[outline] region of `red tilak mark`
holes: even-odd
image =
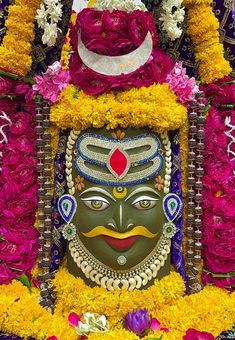
[[[110,162],[110,166],[115,173],[120,177],[125,171],[127,167],[127,163],[128,163],[126,156],[118,149],[116,149],[111,156],[109,162]]]

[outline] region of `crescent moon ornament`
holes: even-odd
[[[153,45],[152,37],[149,31],[142,44],[135,50],[125,55],[119,56],[111,56],[101,55],[87,49],[83,43],[79,34],[78,39],[78,53],[83,63],[90,69],[97,73],[109,76],[118,76],[124,74],[129,74],[135,71],[145,64],[146,64],[148,60],[152,53]]]

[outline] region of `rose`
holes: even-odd
[[[4,77],[0,76],[0,94],[7,94],[11,92],[13,88],[14,84],[15,83],[11,80]]]
[[[230,286],[231,287],[235,285],[235,276],[231,277],[223,278],[214,277],[209,273],[204,273],[206,272],[202,273],[202,283],[205,284],[213,284],[221,288],[225,288],[225,286],[228,290]]]
[[[26,130],[28,135],[28,133],[30,128],[31,118],[29,114],[25,112],[19,112],[17,116],[17,118],[12,124],[10,130],[10,132],[17,135],[20,135],[23,134]]]
[[[210,243],[205,244],[205,249],[204,251],[206,259],[207,267],[214,273],[227,273],[235,270],[235,244],[234,240],[226,240],[226,242],[224,242],[220,240],[211,240]]]
[[[128,27],[131,40],[136,48],[137,47],[143,42],[145,37],[146,37],[148,30],[151,33],[154,47],[156,47],[157,46],[159,41],[156,35],[156,30],[154,22],[152,17],[150,13],[141,11],[142,10],[135,10],[129,14],[128,23]]]
[[[215,339],[213,335],[212,334],[207,332],[202,332],[191,328],[187,330],[186,335],[184,335],[183,340],[213,340]]]
[[[20,83],[15,87],[15,91],[17,94],[24,95],[31,89],[29,88],[31,88],[29,84],[24,83]]]
[[[153,60],[150,65],[151,65],[151,69],[153,73],[154,79],[154,81],[161,83],[165,82],[167,76],[172,69],[173,68],[173,64],[172,60],[168,57],[164,51],[159,48],[155,48],[152,53]]]
[[[31,153],[33,152],[35,147],[33,143],[32,144],[32,140],[28,134],[23,134],[25,135],[16,136],[18,135],[10,135],[9,138],[9,142],[12,143],[13,147],[20,151],[20,152],[27,153]]]
[[[85,8],[78,14],[77,19],[76,25],[76,29],[81,31],[82,32],[86,32],[87,34],[96,32],[97,33],[101,32],[103,30],[102,15],[102,11],[98,11],[94,9]]]
[[[0,284],[9,284],[14,276],[14,273],[10,270],[8,268],[6,264],[4,263],[0,263]]]
[[[22,164],[24,163],[17,165],[12,171],[11,167],[7,166],[4,167],[2,172],[2,176],[10,176],[12,180],[16,184],[20,186],[20,191],[24,191],[28,188],[32,186],[33,184],[37,183],[37,172],[36,168],[29,164]]]

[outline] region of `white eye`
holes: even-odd
[[[156,206],[158,199],[148,196],[140,196],[142,197],[138,197],[131,205],[137,209],[142,210],[147,210],[152,208]]]
[[[109,201],[108,201],[102,197],[98,196],[92,196],[94,197],[83,198],[81,199],[87,207],[93,210],[100,211],[104,210],[109,207],[110,204]]]

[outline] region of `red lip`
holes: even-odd
[[[119,239],[104,235],[100,236],[113,248],[120,251],[124,251],[127,250],[133,246],[133,245],[137,240],[141,236],[134,236],[124,239]]]

